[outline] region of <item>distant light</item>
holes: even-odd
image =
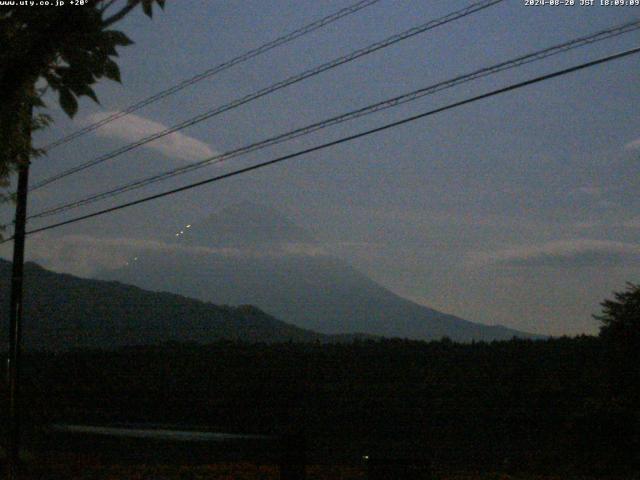
[[[175,236],[177,237],[181,234],[178,233],[176,233]]]
[[[189,225],[186,225],[186,228],[191,228],[191,224],[187,224]]]
[[[184,231],[180,231],[180,234],[184,234]]]
[[[137,261],[138,259],[138,257],[134,257],[134,261]]]
[[[368,460],[369,459],[369,455],[363,455],[363,457],[361,457],[365,460]]]

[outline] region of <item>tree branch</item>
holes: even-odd
[[[117,22],[123,18],[132,10],[139,4],[139,0],[135,0],[124,7],[118,12],[103,21],[104,27],[107,27]]]
[[[117,0],[110,0],[105,2],[107,3],[103,5],[100,10],[101,14],[102,13],[109,9]]]

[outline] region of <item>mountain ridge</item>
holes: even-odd
[[[52,272],[32,262],[26,262],[25,270],[23,337],[26,349],[61,350],[77,348],[112,348],[129,345],[155,345],[170,342],[185,342],[208,343],[220,340],[230,340],[271,343],[291,341],[306,342],[336,342],[349,341],[360,336],[329,336],[299,328],[281,321],[250,305],[232,307],[204,302],[168,292],[150,292],[138,287],[117,282],[81,278],[74,275]],[[7,338],[11,265],[8,261],[0,259],[0,302],[3,339]],[[1,345],[6,348],[6,340]]]
[[[316,243],[311,234],[272,208],[245,201],[230,206],[206,217],[200,221],[183,225],[171,237],[174,243],[179,243],[184,245],[217,248],[223,247],[244,248],[242,247],[276,245],[285,243],[294,244],[311,244]]]
[[[302,229],[273,209],[246,202],[239,207],[228,207],[191,226],[176,238],[185,248],[169,252],[140,251],[138,260],[123,268],[100,272],[99,278],[120,281],[156,291],[169,291],[205,301],[230,304],[251,304],[288,323],[325,334],[342,334],[361,332],[372,335],[427,340],[439,339],[445,336],[457,341],[502,340],[515,336],[525,338],[544,338],[498,325],[479,324],[417,304],[394,293],[369,278],[345,262],[326,254],[318,243]],[[190,247],[216,247],[217,241],[207,242],[207,238],[217,232],[235,232],[225,238],[229,246],[236,247],[233,256],[216,250],[204,253]],[[299,248],[293,252],[286,247],[297,244]]]

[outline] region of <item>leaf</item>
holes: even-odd
[[[142,0],[142,7],[144,12],[148,17],[152,18],[153,12],[152,6],[154,0]]]
[[[78,109],[78,105],[77,101],[75,97],[70,90],[65,88],[60,90],[59,95],[59,101],[62,108],[69,117],[73,117],[76,113]]]
[[[99,104],[100,103],[96,95],[94,90],[91,87],[87,86],[86,87],[83,92],[83,94],[91,98],[94,102]]]
[[[94,77],[92,73],[89,69],[89,66],[86,61],[84,64],[78,64],[73,67],[65,71],[64,75],[61,75],[63,82],[67,85],[72,88],[81,88],[85,86],[94,82]]]
[[[123,32],[114,30],[108,30],[103,33],[104,38],[108,41],[113,45],[127,46],[135,43],[126,35]]]
[[[107,56],[113,56],[118,57],[118,53],[117,51],[111,43],[106,44],[101,47],[105,50],[104,51]]]
[[[52,122],[52,118],[47,114],[42,113],[38,113],[33,115],[32,120],[32,131],[39,130],[49,126]]]
[[[104,73],[106,77],[117,82],[121,83],[121,79],[120,72],[118,65],[112,60],[108,59],[104,64]]]
[[[39,107],[42,108],[46,106],[40,95],[34,95],[31,99],[32,105],[37,108]]]
[[[47,71],[43,73],[43,76],[51,88],[56,89],[56,90],[60,88],[61,82],[59,76],[53,71]]]

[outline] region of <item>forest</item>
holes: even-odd
[[[620,475],[622,479],[639,468],[639,365],[637,356],[603,337],[582,336],[542,340],[514,340],[488,343],[457,344],[447,339],[430,343],[397,339],[357,340],[349,344],[291,343],[259,344],[225,341],[207,345],[171,343],[160,346],[125,347],[114,350],[81,350],[62,353],[32,352],[25,357],[24,382],[26,436],[38,439],[43,426],[62,422],[98,425],[131,424],[166,424],[229,432],[295,435],[304,438],[310,463],[358,463],[364,456],[392,461],[422,462],[440,469],[463,469],[564,474]]]

